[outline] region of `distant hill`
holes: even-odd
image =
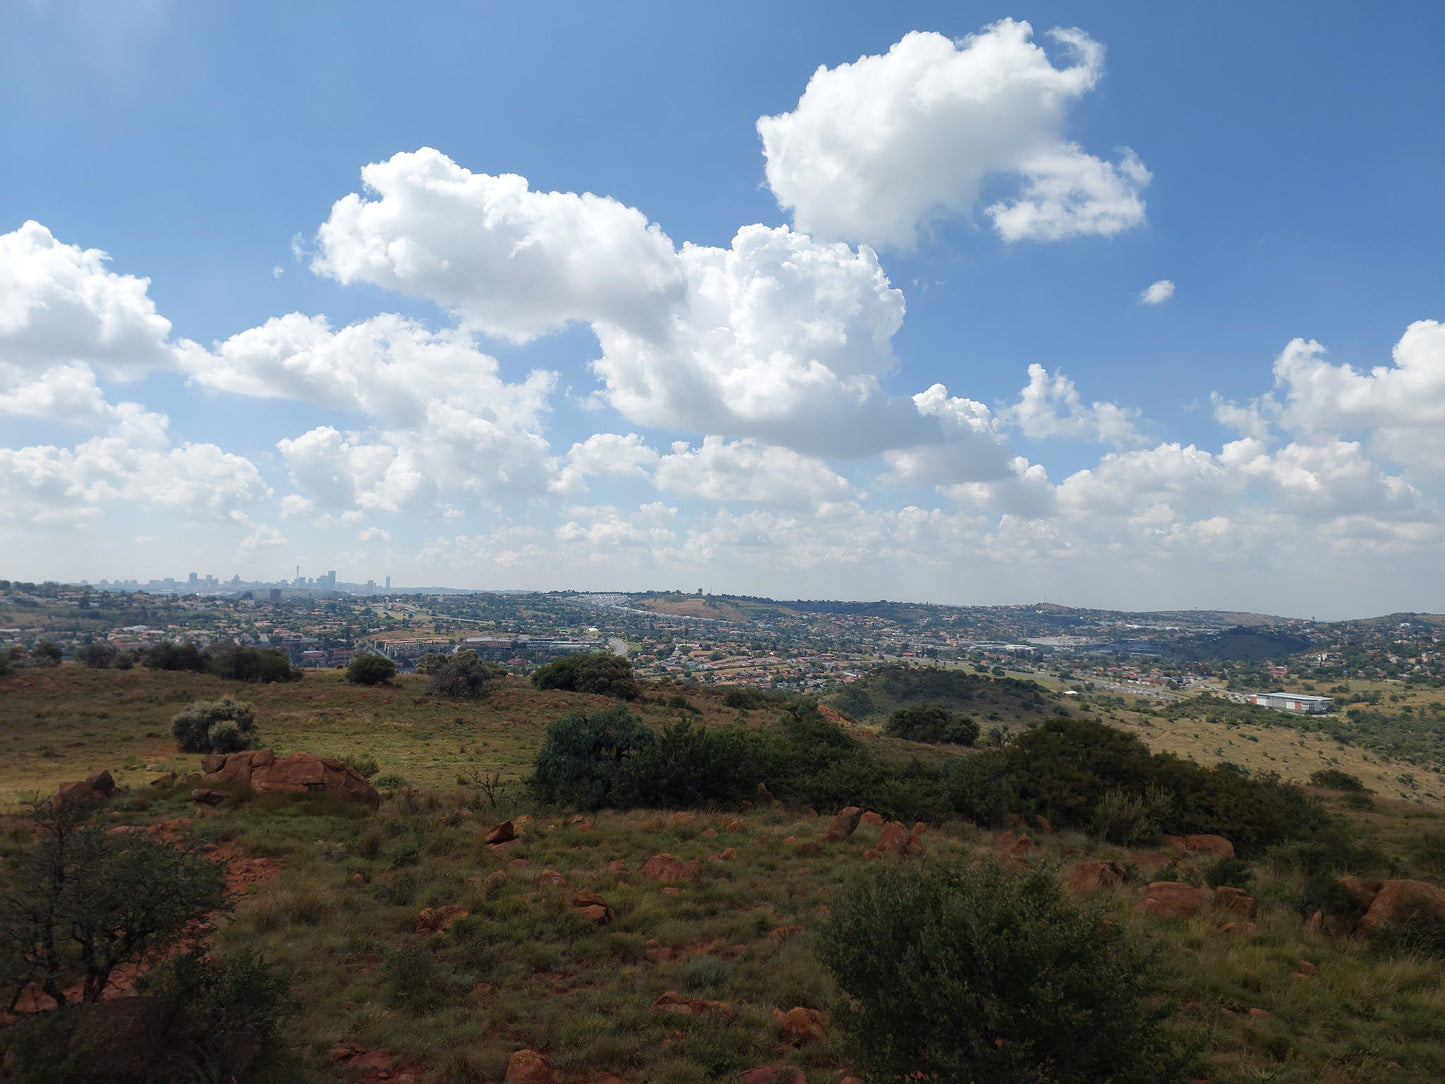
[[[1308,650],[1311,642],[1303,637],[1253,628],[1235,627],[1219,633],[1173,641],[1165,646],[1165,654],[1181,661],[1262,661],[1280,659]]]
[[[914,703],[935,702],[984,724],[992,722],[1008,724],[1035,723],[1049,717],[1072,714],[1067,700],[1030,681],[1011,678],[999,678],[953,669],[907,667],[895,664],[877,667],[859,680],[824,697],[824,703],[857,722],[881,725],[898,709]]]

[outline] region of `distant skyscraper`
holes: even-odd
[[[391,588],[391,578],[388,574],[385,578],[385,588],[388,592]]]

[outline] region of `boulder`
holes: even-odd
[[[1093,892],[1118,887],[1126,881],[1125,872],[1117,863],[1096,859],[1082,861],[1069,869],[1064,878],[1064,887],[1071,892],[1080,893]]]
[[[1144,897],[1136,906],[1137,911],[1177,918],[1188,918],[1203,911],[1211,902],[1211,893],[1206,889],[1197,887],[1181,882],[1161,882],[1149,883]]]
[[[202,781],[209,784],[247,787],[259,793],[299,794],[304,793],[325,793],[334,794],[375,807],[380,804],[380,795],[360,773],[341,761],[305,752],[292,753],[278,758],[271,750],[253,750],[205,758],[202,767],[208,769]]]
[[[1178,853],[1186,853],[1188,849],[1184,836],[1164,835],[1162,838],[1162,843],[1165,849]]]
[[[225,800],[228,795],[223,791],[205,788],[191,790],[189,800],[198,804],[216,805]]]
[[[839,811],[823,834],[824,841],[832,843],[840,842],[850,837],[857,828],[864,812],[860,807],[850,806]]]
[[[562,874],[556,871],[549,869],[545,869],[538,875],[538,885],[545,887],[549,887],[564,888],[568,886],[568,879]]]
[[[415,932],[419,933],[449,931],[457,919],[467,917],[470,912],[460,905],[453,904],[421,910],[417,917]]]
[[[1364,937],[1389,938],[1407,934],[1420,936],[1445,945],[1445,891],[1426,882],[1404,879],[1392,879],[1384,881],[1355,928],[1356,936]]]
[[[107,769],[90,774],[85,780],[61,783],[54,804],[102,802],[109,798],[116,788],[113,778]]]
[[[1214,905],[1219,909],[1248,918],[1256,917],[1257,905],[1253,898],[1242,889],[1228,886],[1219,886],[1214,889]]]
[[[806,856],[819,856],[822,852],[822,848],[820,843],[814,840],[806,840],[808,841],[797,842],[795,848],[795,853]]]
[[[642,874],[645,878],[667,884],[694,880],[696,873],[696,863],[684,863],[674,855],[667,853],[660,853],[649,858],[642,868]]]
[[[553,1077],[552,1070],[546,1058],[538,1052],[528,1049],[523,1049],[515,1052],[510,1056],[505,1077],[505,1084],[551,1084]]]
[[[1200,852],[1223,857],[1235,857],[1235,848],[1230,841],[1219,835],[1207,834],[1191,834],[1184,837],[1185,849],[1190,852]]]
[[[507,820],[493,827],[486,833],[485,840],[486,845],[494,846],[510,842],[516,838],[516,832],[513,820]]]
[[[611,921],[614,917],[614,912],[602,897],[596,893],[589,890],[577,890],[572,896],[572,904],[583,916],[600,925]]]
[[[916,853],[922,850],[922,842],[899,821],[889,821],[884,826],[877,847],[880,852],[901,855]]]
[[[823,1013],[818,1010],[802,1007],[794,1007],[786,1012],[773,1008],[771,1015],[774,1022],[779,1028],[784,1041],[796,1046],[800,1046],[825,1039],[829,1030],[829,1022]]]
[[[872,811],[866,811],[861,818],[861,822],[873,827],[882,827],[885,823],[885,818],[876,812]]]
[[[733,847],[728,847],[721,851],[709,856],[708,861],[713,864],[737,860],[738,852]]]

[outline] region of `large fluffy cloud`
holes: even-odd
[[[761,504],[809,505],[844,499],[851,494],[851,485],[820,459],[801,455],[789,449],[765,445],[749,440],[730,442],[710,435],[697,449],[679,441],[668,455],[660,460],[654,474],[655,485],[664,493],[716,501]]]
[[[780,205],[792,212],[797,228],[818,236],[910,248],[930,221],[975,214],[985,182],[996,176],[1016,180],[1020,191],[984,209],[1000,235],[1009,240],[1054,240],[1086,234],[1111,235],[1143,222],[1142,190],[1151,174],[1131,151],[1115,164],[1094,157],[1063,137],[1071,105],[1095,86],[1103,73],[1103,47],[1078,29],[1053,29],[1049,34],[1071,61],[1058,68],[1035,42],[1029,23],[1006,19],[957,42],[936,33],[910,32],[883,54],[815,71],[794,110],[757,121],[764,149],[768,182]]]
[[[1032,364],[1028,366],[1029,384],[1021,391],[1019,401],[1003,411],[1003,418],[1031,439],[1065,438],[1089,440],[1118,447],[1133,445],[1141,440],[1135,426],[1139,411],[1107,402],[1084,403],[1073,381],[1061,372],[1051,373],[1042,365]]]
[[[1430,319],[1412,323],[1393,348],[1393,365],[1373,367],[1367,374],[1347,365],[1328,362],[1319,342],[1294,339],[1273,365],[1276,381],[1283,393],[1281,423],[1287,428],[1307,433],[1366,433],[1379,455],[1421,472],[1440,473],[1445,463],[1445,324]]]

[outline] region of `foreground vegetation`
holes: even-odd
[[[899,1068],[869,1042],[868,1025],[889,1001],[923,1025],[958,1003],[997,1013],[988,1038],[1011,1077],[1028,1035],[1007,1019],[1012,989],[979,992],[959,970],[932,1002],[926,989],[869,991],[842,950],[865,930],[900,941],[880,916],[906,912],[924,885],[960,915],[998,926],[966,893],[982,883],[1017,916],[1041,915],[1066,935],[1079,920],[1117,940],[1122,987],[1147,996],[1108,1001],[1120,1030],[1099,1033],[1121,1079],[1421,1081],[1445,1079],[1445,982],[1439,958],[1410,945],[1385,947],[1310,931],[1305,922],[1339,874],[1445,876],[1445,823],[1437,812],[1348,791],[1306,788],[1155,756],[1135,740],[1078,719],[1043,724],[1005,746],[970,752],[908,742],[824,721],[803,703],[759,697],[728,705],[722,695],[645,684],[632,702],[499,680],[479,699],[427,696],[424,677],[366,688],[326,674],[288,685],[238,687],[206,674],[60,669],[8,677],[0,688],[0,783],[12,809],[24,794],[110,766],[126,787],[97,812],[101,826],[140,825],[250,871],[211,940],[219,960],[254,950],[291,983],[292,1009],[263,1080],[379,1079],[379,1071],[431,1081],[500,1081],[515,1050],[542,1051],[562,1080],[726,1080],[758,1065],[795,1066],[814,1082]],[[228,694],[247,701],[268,746],[373,758],[385,800],[375,814],[323,794],[299,798],[237,793],[212,808],[187,801],[193,783],[165,781],[170,770],[196,771],[196,755],[176,753],[170,720],[189,703]],[[1253,919],[1212,909],[1180,920],[1137,911],[1148,881],[1237,885],[1259,905]],[[830,815],[842,804],[925,814],[902,854],[881,850],[887,828],[870,818],[840,842],[824,839]],[[1090,859],[1114,864],[1122,880],[1080,900],[1050,890],[1060,873]],[[1164,831],[1221,831],[1240,847],[1236,860],[1168,849],[1158,839]],[[523,787],[523,779],[545,768],[549,744],[565,779],[607,783],[600,796]],[[8,869],[27,842],[26,822],[13,817],[0,837]],[[823,1013],[820,1033],[799,1037],[773,1010]],[[1049,817],[1053,831],[1006,822],[1010,813]],[[517,838],[488,845],[488,830],[507,820]],[[1100,1079],[1094,1068],[1058,1069],[1057,1079]],[[596,771],[635,759],[647,771]],[[923,1066],[953,1074],[946,1055]]]

